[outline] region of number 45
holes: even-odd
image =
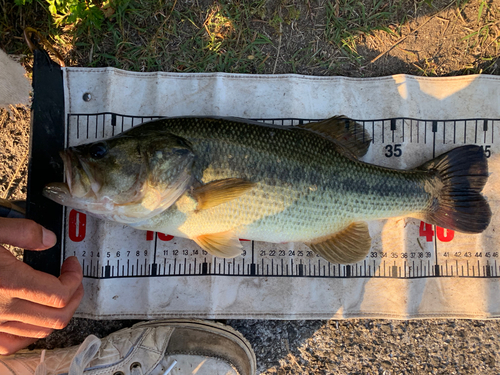
[[[421,221],[420,226],[419,235],[425,237],[427,242],[432,242],[434,234],[433,225]],[[442,242],[450,242],[454,237],[454,231],[437,226],[436,226],[436,231],[437,239]]]

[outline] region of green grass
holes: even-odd
[[[341,5],[340,2],[326,2],[326,16],[327,20],[325,30],[325,37],[343,50],[346,56],[351,57],[359,57],[357,50],[357,40],[361,34],[368,34],[376,30],[382,30],[390,33],[394,33],[387,26],[390,21],[394,21],[395,16],[401,9],[402,5],[402,1],[394,2],[379,0],[374,0],[362,2],[357,0],[344,0]]]
[[[83,4],[78,11],[68,12],[68,8],[53,10],[47,0],[26,0],[26,5],[15,5],[12,0],[0,0],[0,46],[9,53],[30,55],[22,38],[22,29],[27,26],[36,27],[64,55],[68,65],[96,67],[110,66],[137,71],[210,72],[217,71],[240,73],[281,73],[286,72],[323,75],[348,74],[357,69],[366,68],[367,62],[375,56],[368,57],[364,43],[370,35],[381,33],[387,35],[383,48],[387,49],[406,29],[405,24],[415,18],[415,12],[425,17],[445,8],[451,2],[438,0],[333,0],[329,1],[307,0],[222,0],[218,1],[148,0],[114,0],[98,1],[66,0],[72,4]],[[465,22],[468,28],[462,39],[464,47],[479,56],[473,64],[474,70],[485,64],[493,66],[498,56],[499,41],[496,36],[498,8],[484,0],[473,2],[458,0],[450,5],[459,12],[469,12],[469,18]],[[416,74],[435,74],[426,65],[426,57],[416,64],[408,64],[410,71]],[[469,71],[469,61],[463,64],[463,69]],[[458,30],[463,31],[463,26],[455,21]],[[475,15],[470,17],[471,6]]]

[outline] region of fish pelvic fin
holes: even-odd
[[[207,234],[201,235],[194,238],[193,239],[202,249],[215,256],[223,258],[234,258],[242,253],[242,246],[237,235],[232,231],[226,231],[226,232]]]
[[[198,211],[214,207],[221,204],[237,198],[242,195],[256,185],[255,183],[242,179],[236,178],[230,178],[226,179],[211,182],[196,188],[191,193],[192,197],[197,201],[197,205],[196,210]]]
[[[431,193],[431,202],[429,210],[425,213],[424,220],[429,223],[445,228],[465,233],[481,233],[488,227],[492,213],[488,203],[481,192],[488,179],[488,162],[483,150],[480,146],[468,145],[456,148],[424,164],[417,169],[429,171],[434,177],[427,191]]]
[[[344,116],[336,116],[331,118],[317,122],[313,122],[300,125],[297,127],[310,130],[323,136],[333,141],[347,150],[346,156],[357,158],[364,156],[368,150],[372,138],[362,125]]]
[[[344,229],[334,234],[327,238],[323,237],[316,242],[307,243],[305,244],[328,261],[332,263],[346,264],[358,262],[365,258],[371,247],[371,237],[370,237],[367,223],[363,222],[354,222]]]

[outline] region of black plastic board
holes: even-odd
[[[44,251],[24,251],[24,262],[34,268],[56,276],[60,275],[63,207],[42,196],[43,187],[49,182],[63,181],[63,165],[58,152],[64,148],[64,101],[63,78],[61,67],[50,59],[44,51],[34,50],[33,84],[34,96],[31,117],[30,155],[28,167],[27,208],[27,217],[37,222],[56,233],[59,242],[52,248]]]

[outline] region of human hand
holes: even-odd
[[[34,269],[14,257],[10,251],[0,245],[0,354],[4,355],[13,353],[48,335],[55,329],[62,329],[67,325],[83,297],[82,274],[82,269],[76,257],[67,258],[61,268],[61,274],[59,278]],[[7,244],[31,250],[45,250],[55,245],[56,237],[53,233],[31,220],[0,218],[0,243]]]

